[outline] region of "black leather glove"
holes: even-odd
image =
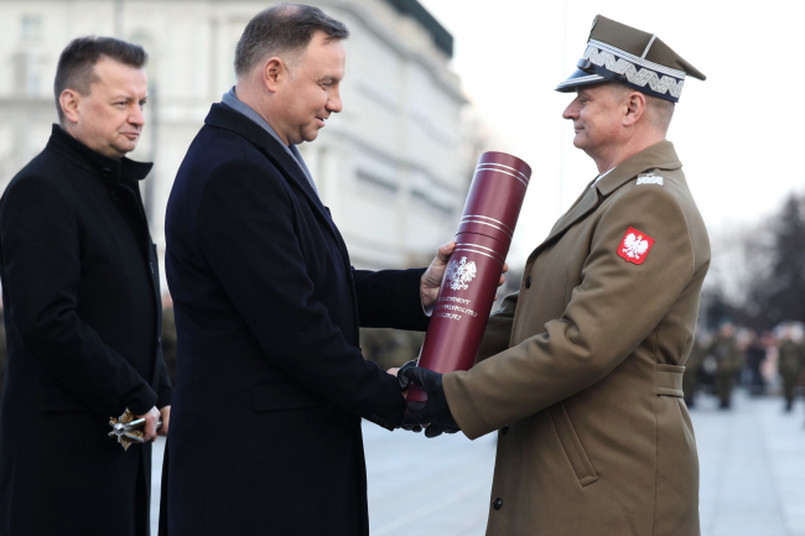
[[[398,370],[397,375],[398,384],[401,391],[405,391],[411,386],[411,381],[405,374],[405,370],[416,367],[417,363],[417,360],[410,360],[402,365]],[[404,419],[400,427],[405,430],[417,433],[422,432],[422,427],[418,424]]]
[[[417,363],[417,360],[410,360],[402,365],[398,370],[397,375],[397,380],[401,391],[407,390],[410,385],[411,381],[405,374],[405,370],[416,367]]]
[[[424,427],[426,437],[435,437],[443,433],[454,433],[460,430],[450,411],[442,385],[442,375],[426,368],[414,366],[400,368],[399,374],[405,376],[408,380],[421,386],[427,394],[427,400],[423,402],[413,401],[407,403],[407,408],[402,423],[403,427],[418,425]]]

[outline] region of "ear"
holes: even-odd
[[[281,83],[287,76],[287,70],[285,64],[281,58],[277,57],[271,57],[264,65],[262,73],[262,81],[266,88],[271,92],[275,92]]]
[[[64,89],[59,97],[59,104],[66,120],[72,123],[77,123],[79,115],[78,109],[81,98],[81,95],[76,91],[72,89]]]
[[[642,92],[636,91],[632,91],[627,95],[625,103],[626,105],[626,111],[624,117],[624,125],[630,126],[638,122],[646,110],[646,97]]]

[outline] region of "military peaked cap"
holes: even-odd
[[[572,92],[581,86],[597,84],[609,81],[615,81],[634,88],[644,93],[674,102],[679,100],[686,74],[705,81],[704,75],[670,48],[655,35],[631,27],[598,15],[594,20],[584,55],[577,65],[577,69],[571,76],[556,87],[557,92]]]

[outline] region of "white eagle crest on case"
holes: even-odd
[[[454,260],[450,262],[445,274],[445,278],[449,285],[450,289],[455,290],[466,290],[471,282],[477,274],[477,266],[473,261],[467,262],[466,256],[462,256],[460,261]]]

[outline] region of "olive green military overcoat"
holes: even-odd
[[[469,371],[445,374],[443,381],[448,404],[463,432],[472,439],[498,429],[497,455],[487,531],[487,535],[570,536],[696,536],[700,533],[698,509],[698,461],[693,429],[681,390],[683,366],[693,344],[702,283],[710,262],[709,239],[672,144],[664,140],[620,164],[587,189],[528,258],[519,292],[507,298],[488,324],[478,363]]]

